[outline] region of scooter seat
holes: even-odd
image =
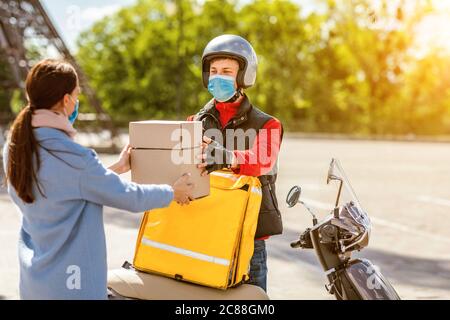
[[[157,275],[141,272],[131,269],[126,269],[122,268],[108,271],[108,288],[113,292],[123,297],[134,299],[149,300],[269,300],[268,296],[260,287],[248,284],[242,284],[237,287],[224,290],[207,287],[179,281],[169,278]]]

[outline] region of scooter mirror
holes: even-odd
[[[292,187],[287,196],[286,201],[289,207],[290,208],[294,207],[298,202],[301,194],[301,189],[299,186],[295,186],[293,187]]]
[[[327,176],[327,184],[328,184],[333,180],[337,180],[337,178],[334,173],[334,168],[336,160],[333,157],[330,164]]]

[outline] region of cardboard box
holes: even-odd
[[[210,190],[209,175],[204,177],[200,176],[201,170],[196,167],[202,161],[196,158],[201,152],[202,130],[202,125],[200,121],[187,122],[188,121],[143,121],[139,122],[130,122],[130,144],[132,148],[131,155],[131,173],[132,181],[142,184],[168,184],[172,185],[183,173],[191,173],[191,180],[195,185],[193,193],[193,198],[200,198],[209,195]]]
[[[202,125],[201,121],[165,121],[152,120],[146,121],[130,122],[129,126],[130,144],[133,148],[154,149],[181,149],[192,148],[200,146],[202,141]]]

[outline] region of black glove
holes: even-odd
[[[218,142],[213,140],[207,145],[206,150],[206,160],[207,166],[204,168],[207,170],[208,174],[214,171],[219,170],[225,168],[231,168],[233,157],[233,152],[227,149]]]

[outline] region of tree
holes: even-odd
[[[212,38],[225,33],[239,34],[249,40],[257,52],[259,63],[256,86],[247,90],[253,103],[263,110],[280,118],[288,130],[338,132],[364,134],[428,134],[449,133],[449,74],[450,58],[432,53],[420,59],[410,52],[414,43],[414,28],[431,9],[429,0],[389,1],[353,0],[349,1],[317,0],[326,10],[307,15],[303,12],[301,2],[265,0],[242,1],[232,0],[195,1],[189,0],[140,0],[135,4],[101,20],[80,36],[78,58],[104,105],[118,123],[126,126],[129,120],[146,119],[182,119],[198,110],[212,97],[203,86],[201,78],[201,57],[204,47]]]
[[[111,111],[116,119],[145,118],[183,118],[190,112],[195,112],[203,102],[198,97],[202,96],[201,74],[201,53],[207,41],[207,34],[211,32],[202,32],[211,24],[210,17],[222,13],[221,9],[228,5],[233,13],[233,6],[224,0],[222,8],[215,2],[207,2],[201,9],[191,1],[181,0],[161,2],[153,1],[140,1],[134,6],[122,10],[115,15],[99,22],[82,34],[78,43],[80,48],[77,56],[82,66],[90,77],[107,110]],[[230,31],[231,19],[220,19],[214,29],[221,33]],[[200,10],[196,14],[193,10]]]

